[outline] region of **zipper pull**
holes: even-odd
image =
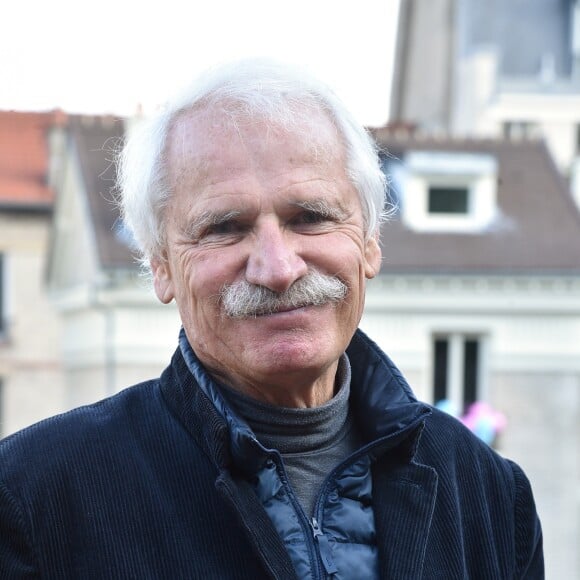
[[[316,519],[317,518],[312,518],[311,524],[313,531],[314,538],[318,544],[320,557],[327,574],[331,575],[339,571],[337,568],[332,557],[332,550],[327,536],[322,532]]]

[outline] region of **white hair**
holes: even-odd
[[[375,235],[384,216],[386,178],[380,168],[376,146],[363,127],[357,123],[336,95],[325,85],[304,72],[284,64],[261,60],[245,60],[220,66],[205,72],[186,91],[167,103],[163,110],[133,129],[120,156],[119,173],[120,205],[125,224],[131,231],[146,266],[152,257],[161,257],[165,244],[164,212],[172,192],[166,170],[166,157],[168,136],[178,116],[184,112],[219,106],[219,111],[235,120],[256,118],[293,131],[306,130],[313,113],[325,113],[333,123],[345,148],[347,174],[360,197],[366,236]]]

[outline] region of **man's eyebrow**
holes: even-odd
[[[314,200],[296,201],[291,202],[291,205],[299,207],[306,210],[314,212],[325,217],[338,220],[345,219],[348,215],[346,209],[339,204],[332,204],[332,205],[323,199],[318,199]]]
[[[241,212],[237,210],[230,210],[222,212],[214,211],[208,211],[204,212],[188,223],[184,229],[186,234],[192,237],[197,237],[208,227],[225,223],[240,216]]]

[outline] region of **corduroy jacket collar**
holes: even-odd
[[[248,425],[232,411],[223,398],[215,381],[207,372],[189,345],[183,329],[180,334],[180,346],[175,353],[171,364],[162,377],[161,387],[169,406],[202,447],[206,449],[220,467],[229,465],[235,457],[237,465],[242,464],[250,471],[259,469],[268,458],[266,451],[256,439]],[[416,400],[408,384],[391,360],[362,331],[357,330],[347,350],[352,370],[351,398],[350,403],[365,441],[370,443],[379,439],[389,439],[391,447],[409,438],[410,431],[416,434],[407,442],[407,460],[411,459],[415,451],[420,430],[416,428],[430,412],[429,408]]]

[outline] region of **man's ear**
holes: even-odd
[[[175,298],[172,278],[168,260],[164,257],[162,258],[156,257],[151,259],[150,264],[153,276],[154,289],[157,297],[164,304],[168,304]]]
[[[365,275],[367,279],[372,279],[377,275],[380,270],[382,254],[378,239],[378,232],[370,237],[365,244]]]

